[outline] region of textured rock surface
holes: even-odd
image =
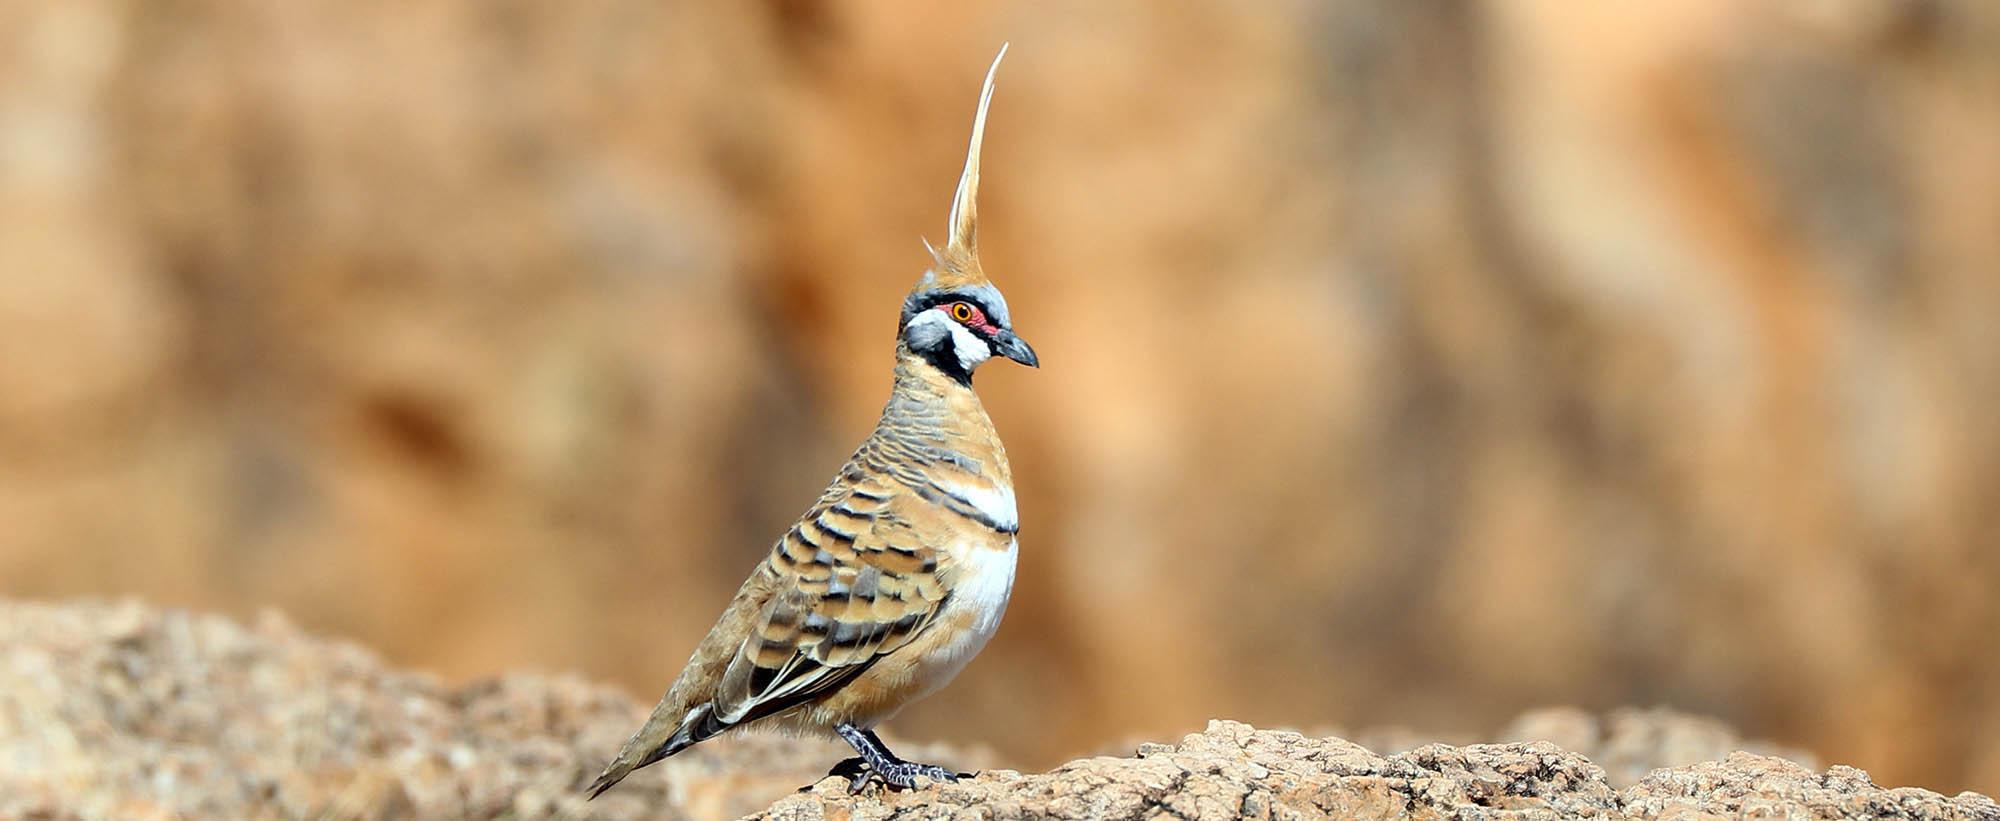
[[[573,815],[735,817],[812,781],[845,753],[837,743],[750,735],[717,740],[635,775],[610,794],[586,805],[576,793],[650,708],[616,689],[571,677],[513,674],[452,689],[427,676],[394,671],[359,646],[307,637],[274,615],[247,629],[221,617],[153,610],[136,604],[42,605],[0,600],[0,818],[162,816],[224,818],[263,814],[281,817],[464,817]],[[979,753],[906,745],[906,751],[970,768],[988,763]]]
[[[1781,818],[1837,818],[2000,819],[2000,809],[1991,798],[1968,792],[1949,798],[1918,788],[1885,789],[1874,785],[1865,771],[1838,765],[1819,775],[1785,759],[1737,753],[1724,760],[1656,771],[1622,794],[1622,805],[1631,817],[1690,817],[1694,812],[1726,817]]]
[[[1259,731],[1240,723],[1220,721],[1174,745],[1144,744],[1135,758],[1096,757],[1072,762],[1040,776],[997,771],[971,780],[903,794],[876,795],[856,803],[836,780],[822,781],[811,793],[785,798],[765,812],[765,817],[798,821],[828,818],[949,817],[962,807],[994,817],[1122,818],[1347,817],[1377,818],[1441,816],[1469,807],[1486,811],[1535,809],[1563,817],[1603,817],[1617,810],[1617,796],[1590,761],[1542,742],[1460,747],[1433,745],[1386,758],[1338,738],[1315,739],[1291,732]]]
[[[784,821],[907,818],[1217,819],[1240,818],[1445,818],[1470,819],[1643,818],[1841,818],[2000,819],[2000,808],[1990,798],[1967,792],[1951,799],[1922,789],[1877,787],[1862,770],[1837,766],[1822,775],[1788,760],[1738,752],[1723,760],[1657,770],[1622,792],[1613,789],[1603,770],[1588,759],[1543,741],[1461,746],[1431,745],[1384,757],[1340,738],[1312,738],[1296,733],[1258,730],[1237,722],[1217,721],[1176,745],[1144,744],[1135,758],[1099,757],[1075,761],[1038,776],[998,770],[969,780],[909,792],[850,797],[836,778],[820,782],[811,792],[782,799],[758,817]]]
[[[34,604],[0,600],[0,817],[733,817],[753,812],[772,819],[1258,817],[1571,818],[1740,816],[2000,819],[2000,808],[1983,796],[1876,787],[1862,771],[1836,766],[1822,775],[1788,760],[1727,751],[1747,743],[1712,721],[1660,711],[1620,711],[1601,719],[1573,710],[1538,711],[1518,719],[1505,735],[1559,737],[1635,773],[1668,763],[1625,788],[1590,759],[1544,740],[1458,747],[1434,744],[1383,756],[1351,742],[1218,721],[1175,745],[1141,744],[1135,756],[1082,758],[1038,775],[993,769],[961,782],[905,792],[847,795],[842,780],[818,778],[844,751],[837,743],[749,735],[710,742],[635,775],[596,802],[583,802],[576,790],[643,716],[646,706],[613,689],[571,677],[513,674],[453,689],[428,676],[398,672],[356,645],[307,637],[274,615],[247,629],[226,619],[128,604]],[[971,769],[995,764],[990,752],[898,743],[909,756]],[[1392,748],[1411,734],[1371,730],[1357,736]]]

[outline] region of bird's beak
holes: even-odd
[[[1007,358],[1033,368],[1038,368],[1038,358],[1032,348],[1023,340],[1009,330],[999,330],[992,336],[992,343],[997,353]]]

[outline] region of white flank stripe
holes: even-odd
[[[1014,492],[1008,487],[993,489],[953,485],[947,485],[943,489],[974,507],[1001,531],[1011,533],[1018,530],[1018,515]]]

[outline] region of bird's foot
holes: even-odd
[[[842,724],[835,727],[837,733],[861,755],[838,763],[828,775],[841,774],[850,777],[849,793],[860,793],[872,779],[892,788],[907,789],[915,787],[915,778],[924,777],[939,782],[956,782],[962,775],[942,766],[922,764],[901,759],[893,754],[872,731],[861,729],[852,725]]]
[[[886,786],[897,789],[910,789],[916,786],[916,778],[920,776],[939,782],[956,782],[961,775],[943,766],[922,764],[898,759],[878,766],[870,763],[867,770],[853,774],[848,788],[849,794],[860,793],[872,779],[878,779]]]

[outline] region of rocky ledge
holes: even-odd
[[[1685,818],[1718,817],[2000,819],[2000,807],[1985,796],[1878,787],[1860,770],[1837,766],[1820,773],[1788,758],[1728,751],[1751,746],[1715,722],[1661,711],[1620,711],[1602,719],[1572,710],[1541,711],[1516,722],[1505,735],[1557,740],[1455,746],[1432,744],[1383,755],[1337,737],[1318,738],[1219,720],[1175,745],[1142,744],[1134,756],[1084,758],[1035,775],[991,768],[972,778],[911,791],[846,794],[844,780],[818,776],[844,753],[836,743],[747,735],[711,742],[636,775],[595,802],[576,793],[649,706],[609,687],[568,676],[509,675],[455,689],[427,676],[392,670],[361,647],[309,637],[274,616],[248,628],[222,618],[127,604],[0,602],[0,818],[191,817],[759,817],[775,819],[1054,818]],[[990,752],[897,744],[911,756],[974,768],[995,763]],[[1376,749],[1398,749],[1409,735],[1360,735]]]
[[[1385,757],[1341,738],[1312,738],[1297,733],[1259,730],[1237,722],[1212,721],[1204,732],[1187,736],[1177,745],[1146,744],[1131,758],[1101,757],[1076,761],[1035,776],[1002,771],[928,789],[854,799],[835,778],[823,781],[807,793],[784,798],[757,817],[793,821],[941,818],[1187,819],[1368,818],[1462,819],[1795,818],[2000,819],[2000,807],[1986,797],[1967,792],[1951,799],[1919,788],[1879,788],[1859,769],[1837,766],[1821,774],[1786,759],[1736,751],[1723,760],[1655,770],[1624,791],[1613,789],[1603,770],[1588,759],[1544,741],[1457,746],[1438,744]]]

